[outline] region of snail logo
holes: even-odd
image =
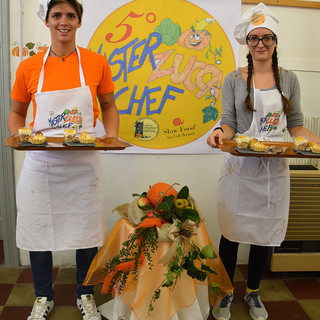
[[[265,23],[266,18],[265,17],[263,14],[259,14],[254,16],[253,17],[251,21],[252,25],[254,26],[263,25],[261,24]]]
[[[224,75],[235,69],[235,60],[230,42],[216,18],[198,6],[185,0],[174,0],[174,6],[172,0],[163,0],[156,6],[148,0],[136,0],[127,3],[110,14],[95,31],[89,43],[88,48],[108,58],[116,88],[115,97],[120,116],[120,124],[119,137],[136,146],[152,149],[166,149],[179,147],[193,142],[211,130],[221,116],[221,89]]]
[[[184,124],[184,120],[183,122],[180,118],[176,118],[173,120],[173,124],[176,126],[180,126]]]

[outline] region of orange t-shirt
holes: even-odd
[[[81,63],[86,83],[89,87],[91,92],[93,103],[93,110],[95,122],[100,112],[97,99],[97,95],[102,95],[113,91],[115,88],[113,81],[110,67],[106,58],[92,51],[79,47],[81,58]],[[44,81],[42,91],[50,91],[70,89],[80,87],[79,62],[76,51],[71,56],[66,57],[64,63],[60,57],[48,57],[44,70]],[[33,120],[30,126],[33,126],[37,107],[35,100],[35,94],[37,91],[38,82],[43,62],[45,52],[40,52],[35,55],[21,62],[16,72],[16,77],[11,94],[12,99],[18,101],[28,103],[32,100],[33,104]]]

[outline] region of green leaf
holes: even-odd
[[[186,186],[184,186],[179,192],[177,196],[178,199],[187,199],[189,195],[189,188]]]
[[[206,123],[210,121],[210,120],[214,120],[214,121],[218,119],[219,114],[218,110],[210,105],[210,106],[204,108],[202,111],[204,114],[203,119],[203,123]]]
[[[169,203],[167,202],[164,202],[160,203],[157,207],[157,211],[162,211],[160,210],[166,211],[170,211],[172,207],[173,206]]]
[[[183,214],[183,221],[186,221],[188,219],[195,222],[199,221],[200,219],[199,213],[196,210],[192,209],[183,209],[181,210]]]
[[[214,251],[212,243],[210,243],[210,244],[203,248],[200,253],[200,257],[203,259],[213,259],[217,258],[217,256],[215,252]]]
[[[168,281],[172,281],[174,279],[173,272],[169,271],[169,272],[165,274],[165,276],[167,280]]]
[[[128,240],[122,243],[123,248],[124,247],[127,247],[129,245],[129,241]]]
[[[34,48],[35,44],[31,42],[28,42],[25,46],[30,50],[32,50]]]
[[[183,267],[187,270],[187,274],[191,277],[203,282],[207,277],[207,273],[203,271],[196,267],[190,259],[186,259],[184,264]]]
[[[153,208],[152,204],[146,204],[148,205],[141,206],[141,209],[145,210],[152,209],[153,209]]]
[[[166,18],[161,21],[160,25],[155,28],[155,32],[158,32],[162,37],[162,43],[164,43],[169,46],[170,46],[174,44],[178,41],[178,39],[181,34],[181,29],[179,25],[180,24],[174,24],[170,18]]]
[[[132,196],[135,197],[139,196],[140,198],[140,194],[136,193],[133,193]]]
[[[213,268],[208,265],[204,264],[201,265],[201,270],[214,274],[218,274],[217,273]]]
[[[217,297],[218,296],[220,289],[219,290],[220,286],[218,283],[213,282],[211,283],[210,284],[210,288],[214,293]]]
[[[199,254],[196,250],[193,250],[189,252],[189,258],[192,260],[196,260],[198,258]]]

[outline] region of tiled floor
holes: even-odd
[[[261,295],[269,314],[269,320],[320,320],[320,273],[273,273],[268,270],[265,274],[261,283]],[[7,268],[2,265],[0,268],[0,320],[26,320],[31,310],[35,298],[32,283],[32,276],[30,268]],[[61,267],[55,268],[53,273],[55,296],[55,307],[48,317],[47,320],[82,320],[81,314],[75,305],[75,294],[76,290],[75,277],[75,267]],[[243,297],[246,285],[247,269],[247,265],[238,265],[236,272],[234,285],[235,289],[235,298],[231,308],[232,315],[231,320],[249,320],[248,309],[243,300]],[[107,298],[99,294],[101,287],[97,285],[95,298],[98,306],[105,302]],[[208,320],[214,320],[211,316]]]

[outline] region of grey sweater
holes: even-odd
[[[244,110],[244,104],[247,93],[246,83],[242,77],[240,71],[238,69],[226,75],[224,82],[222,92],[222,109],[221,124],[229,125],[234,131],[236,133],[243,133],[249,129],[252,121],[253,112]],[[287,116],[287,128],[291,128],[303,125],[303,116],[300,105],[300,86],[296,75],[292,72],[281,68],[280,75],[280,86],[285,96],[291,101],[292,105],[290,112],[290,116]],[[251,98],[252,104],[254,103],[253,99],[253,90],[251,90]],[[266,90],[274,89],[274,87]]]

